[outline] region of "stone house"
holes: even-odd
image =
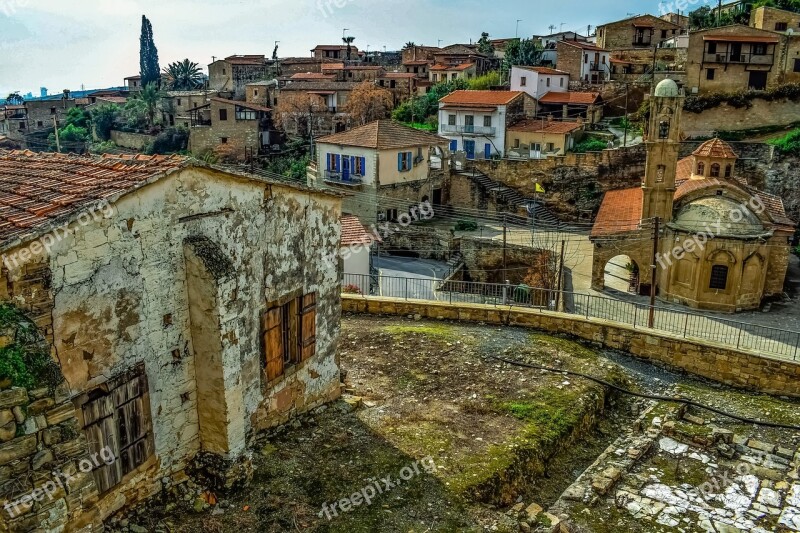
[[[221,150],[223,154],[241,161],[263,153],[271,143],[271,108],[256,104],[213,97],[207,103],[189,110],[189,151],[196,154],[211,150]]]
[[[234,55],[223,59],[217,60],[208,65],[209,73],[209,89],[219,93],[224,93],[234,99],[244,99],[246,84],[268,79],[268,65],[264,55]]]
[[[757,309],[765,298],[782,293],[795,226],[787,216],[781,199],[750,186],[747,178],[736,173],[737,155],[727,143],[718,139],[705,142],[689,157],[679,160],[683,97],[674,80],[664,80],[658,84],[651,99],[651,117],[646,135],[647,163],[641,187],[609,191],[605,194],[590,236],[594,247],[592,287],[597,290],[604,290],[606,266],[620,256],[631,272],[631,287],[649,295],[654,278],[651,272],[655,218],[659,221],[661,233],[656,261],[655,292],[661,299],[695,308],[727,312]]]
[[[352,82],[375,81],[386,72],[383,67],[376,65],[367,65],[336,63],[328,63],[322,65],[321,70],[324,75],[334,76],[334,81],[345,82]]]
[[[431,83],[435,84],[460,79],[468,80],[477,76],[477,67],[475,63],[464,63],[455,65],[441,64],[436,64],[428,68]]]
[[[128,92],[137,92],[142,90],[141,75],[134,75],[136,76],[131,76],[124,78],[124,86]]]
[[[690,32],[686,70],[687,78],[687,86],[692,94],[701,94],[711,92],[733,92],[751,89],[761,90],[772,88],[780,83],[782,67],[779,61],[781,36],[777,33],[741,25],[732,25]]]
[[[216,92],[198,90],[196,91],[169,91],[165,92],[160,104],[163,122],[170,126],[182,126],[189,129],[191,124],[190,110],[201,107],[209,102],[209,98],[219,96]]]
[[[326,107],[325,111],[317,113],[313,117],[301,116],[286,120],[282,120],[283,128],[286,133],[292,135],[297,135],[301,130],[305,131],[305,127],[300,126],[307,124],[310,119],[313,123],[313,132],[315,137],[343,130],[348,122],[348,115],[341,111],[346,103],[353,89],[358,86],[359,82],[316,81],[312,82],[303,81],[289,83],[282,87],[278,96],[279,99],[286,95],[300,92],[319,97],[324,103]]]
[[[361,59],[365,53],[359,51],[357,47],[351,44],[350,49],[350,58],[347,57],[347,45],[317,45],[311,52],[313,58],[320,59],[348,60],[355,61]]]
[[[750,26],[759,29],[784,33],[790,30],[794,33],[800,32],[800,13],[793,12],[766,6],[761,6],[751,10],[750,21]]]
[[[479,52],[477,45],[473,44],[468,45],[464,44],[455,44],[443,48],[439,51],[433,52],[434,64],[452,66],[462,65],[470,63],[474,64],[476,70],[475,75],[479,76],[484,74],[493,68],[497,65],[497,61],[493,58]]]
[[[59,98],[57,99],[34,100],[24,102],[21,107],[12,107],[13,114],[7,115],[8,127],[7,137],[12,140],[27,145],[30,140],[31,148],[40,149],[47,144],[47,136],[56,126],[60,126],[70,109],[78,106],[77,100],[73,98]]]
[[[603,117],[603,100],[600,93],[594,92],[568,91],[569,92],[551,91],[541,97],[538,101],[537,115],[551,115],[567,120],[580,118],[591,124],[599,122]]]
[[[278,85],[277,80],[264,80],[247,84],[245,92],[245,102],[252,104],[256,104],[267,107],[277,105]]]
[[[392,93],[395,106],[402,102],[411,98],[417,93],[418,87],[418,79],[415,74],[403,72],[384,72],[377,80],[377,85],[388,90]]]
[[[513,125],[508,128],[506,144],[508,157],[531,159],[543,159],[553,155],[564,155],[574,146],[584,129],[584,123],[582,119],[575,121],[556,121],[550,116],[524,120]]]
[[[511,70],[510,81],[511,91],[521,91],[526,93],[533,98],[537,100],[547,93],[552,91],[557,92],[565,92],[569,90],[569,73],[551,68],[547,67],[513,66]]]
[[[682,26],[665,19],[646,14],[644,14],[597,26],[597,46],[612,51],[616,50],[634,48],[652,48],[662,41],[681,33]]]
[[[668,12],[670,13],[662,14],[660,18],[678,26],[681,28],[681,32],[688,32],[690,23],[690,19],[688,16],[678,13],[672,12]]]
[[[597,84],[610,79],[610,54],[608,50],[593,44],[579,41],[558,41],[556,45],[557,62],[556,66],[558,70],[569,73],[571,80],[587,83]]]
[[[316,161],[308,169],[309,186],[349,193],[343,200],[343,211],[357,216],[362,223],[370,225],[383,220],[393,221],[414,206],[427,201],[437,204],[441,203],[445,172],[447,168],[447,149],[448,139],[426,132],[398,124],[390,120],[378,120],[366,125],[317,139],[316,146]]]
[[[502,157],[506,152],[506,133],[508,127],[535,112],[535,101],[526,93],[519,91],[479,91],[462,90],[451,93],[439,101],[439,135],[448,139],[450,152],[463,151],[468,160]]]
[[[340,199],[324,192],[199,165],[177,156],[81,156],[22,152],[0,152],[0,174],[6,194],[18,199],[4,211],[0,235],[3,259],[0,295],[34,318],[66,383],[51,401],[31,390],[39,415],[22,429],[19,438],[0,445],[0,479],[2,487],[30,453],[38,453],[37,474],[7,498],[12,501],[49,480],[52,471],[76,472],[67,463],[108,447],[114,458],[42,503],[31,503],[18,518],[21,531],[61,530],[46,507],[57,505],[69,518],[71,531],[89,524],[95,528],[110,515],[161,491],[163,478],[180,477],[187,466],[215,457],[224,473],[246,472],[244,453],[251,435],[339,396],[340,386],[336,347],[340,316],[338,271]],[[0,409],[30,402],[25,397],[12,402],[0,392]],[[64,423],[72,426],[69,444],[62,444]],[[234,481],[220,478],[218,489]],[[35,433],[57,432],[39,439]]]

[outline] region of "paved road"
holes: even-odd
[[[443,278],[449,270],[446,263],[438,261],[413,258],[380,256],[376,258],[374,263],[380,274],[380,295],[388,297],[405,297],[419,299],[436,300],[437,296],[435,292],[435,283]]]

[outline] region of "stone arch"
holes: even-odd
[[[710,167],[710,171],[709,176],[712,177],[719,177],[720,175],[721,168],[719,164],[717,163],[712,163]]]
[[[697,163],[696,174],[699,176],[705,176],[705,164],[702,160]]]
[[[707,261],[713,264],[722,264],[735,265],[737,262],[737,260],[733,253],[725,249],[721,248],[715,250],[708,254],[706,258]]]

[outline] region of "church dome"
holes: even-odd
[[[694,200],[683,206],[673,220],[672,225],[677,229],[693,233],[711,233],[716,237],[762,235],[766,232],[762,223],[758,217],[744,205],[732,199],[720,196],[711,196]]]
[[[665,79],[658,83],[655,89],[655,93],[654,93],[656,97],[676,97],[680,96],[680,91],[676,82],[670,79]]]
[[[718,138],[714,138],[705,142],[697,149],[693,153],[694,156],[701,157],[728,159],[737,159],[738,155],[734,151],[728,143]]]

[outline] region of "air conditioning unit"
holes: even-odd
[[[380,222],[386,221],[386,215],[383,213],[379,213],[377,216],[377,220]]]

